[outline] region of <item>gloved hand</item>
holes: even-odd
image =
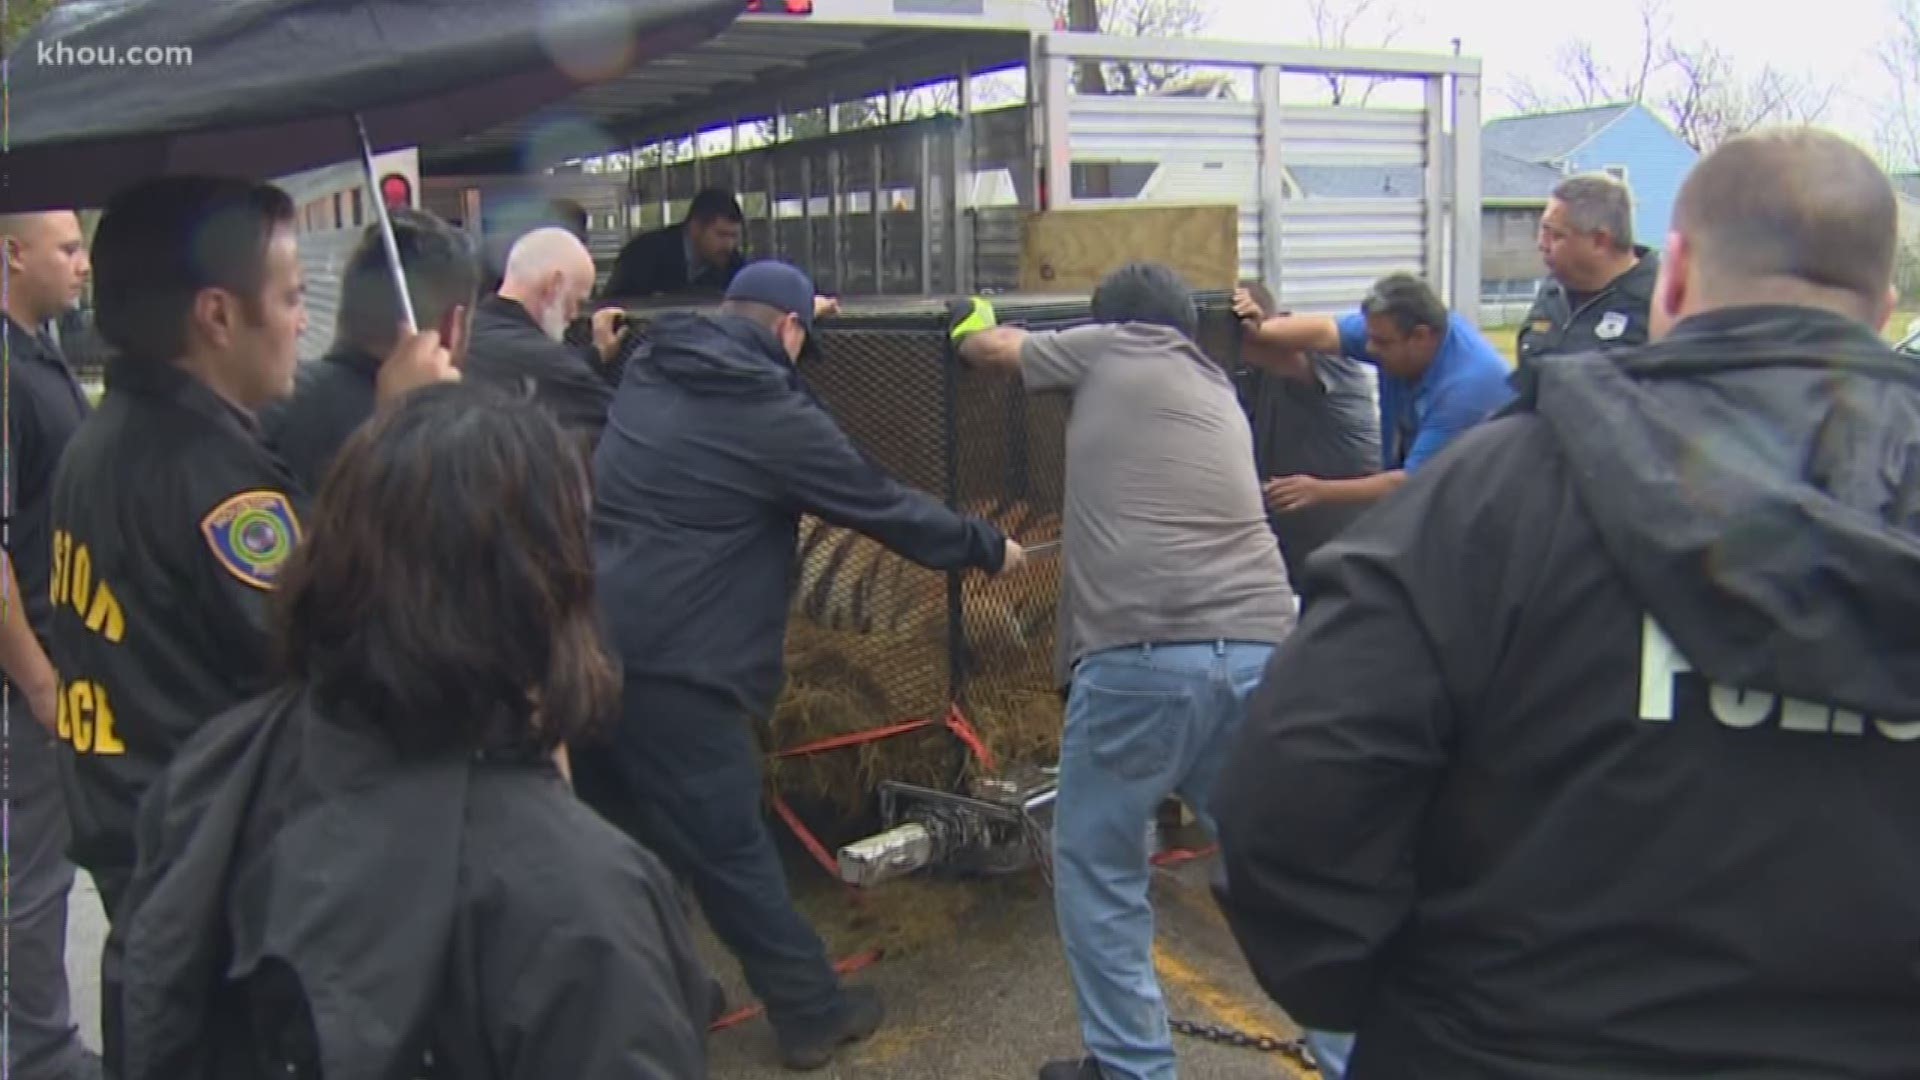
[[[950,338],[957,344],[974,333],[994,328],[998,325],[996,312],[990,301],[980,297],[975,297],[967,300],[955,301],[948,304]]]

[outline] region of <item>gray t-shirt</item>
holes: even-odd
[[[1255,369],[1247,373],[1245,388],[1254,433],[1256,461],[1262,480],[1302,474],[1331,480],[1364,477],[1380,471],[1381,438],[1372,366],[1343,356],[1314,356],[1312,381],[1302,381]],[[1271,516],[1293,582],[1300,583],[1307,558],[1324,543],[1340,533],[1370,507],[1357,503],[1327,503]]]
[[[1056,673],[1064,685],[1073,664],[1090,652],[1136,644],[1231,640],[1280,643],[1295,623],[1293,592],[1274,534],[1268,527],[1255,467],[1251,430],[1230,379],[1191,342],[1170,328],[1124,323],[1029,335],[1021,355],[1024,384],[1032,391],[1069,390],[1074,396],[1067,437],[1062,589]]]

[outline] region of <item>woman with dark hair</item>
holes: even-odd
[[[144,805],[128,916],[113,929],[126,940],[122,1077],[129,1080],[220,1080],[247,1077],[677,1080],[705,1075],[704,1036],[719,999],[695,953],[672,879],[653,858],[575,799],[564,776],[563,744],[608,715],[618,692],[617,673],[599,644],[587,534],[588,479],[560,429],[540,408],[467,384],[419,390],[352,438],[332,468],[276,598],[284,685],[212,722],[177,757]]]

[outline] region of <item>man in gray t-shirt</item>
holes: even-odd
[[[1093,297],[1094,325],[1049,334],[998,326],[985,300],[959,305],[954,332],[963,362],[1019,376],[1029,391],[1073,394],[1067,441],[1060,638],[1063,681],[1070,682],[1055,821],[1055,907],[1076,989],[1087,1058],[1047,1064],[1041,1080],[1172,1080],[1175,1060],[1153,964],[1147,828],[1159,803],[1176,792],[1210,828],[1209,790],[1275,646],[1292,631],[1295,599],[1274,534],[1269,530],[1252,453],[1250,428],[1229,376],[1194,344],[1197,315],[1188,289],[1165,267],[1136,265],[1110,275]]]

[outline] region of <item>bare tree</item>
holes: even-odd
[[[1683,139],[1702,153],[1737,135],[1771,124],[1814,123],[1823,118],[1836,94],[1834,87],[1819,85],[1768,66],[1749,76],[1740,76],[1728,55],[1711,45],[1702,43],[1687,47],[1670,47],[1669,54],[1677,76],[1657,103]]]
[[[1837,88],[1769,66],[1744,74],[1726,52],[1707,42],[1681,43],[1674,41],[1666,0],[1643,0],[1640,12],[1642,28],[1639,44],[1629,62],[1617,65],[1606,62],[1589,41],[1575,40],[1563,45],[1557,56],[1558,82],[1549,86],[1523,82],[1507,92],[1510,103],[1522,113],[1637,101],[1661,113],[1688,144],[1703,152],[1740,133],[1771,124],[1816,122],[1823,118],[1835,98]],[[1894,0],[1919,9],[1920,0]]]
[[[1639,10],[1641,33],[1638,48],[1625,64],[1616,65],[1603,60],[1590,40],[1565,41],[1555,53],[1556,80],[1547,85],[1524,80],[1505,92],[1514,108],[1522,112],[1540,112],[1559,108],[1584,107],[1627,101],[1646,101],[1658,77],[1672,68],[1673,60],[1665,43],[1670,38],[1672,19],[1664,0],[1642,0]]]
[[[1209,12],[1204,0],[1047,0],[1052,13],[1072,30],[1149,38],[1191,37],[1208,24]],[[1076,89],[1085,94],[1148,95],[1192,82],[1192,73],[1184,65],[1087,62],[1076,71]]]
[[[1313,33],[1312,44],[1324,48],[1345,48],[1358,46],[1356,39],[1364,33],[1371,48],[1391,45],[1404,28],[1399,10],[1393,0],[1308,0],[1307,11]],[[1366,105],[1377,88],[1390,80],[1378,78],[1359,79],[1336,73],[1323,73],[1332,105],[1350,104]],[[1369,28],[1377,32],[1365,33]]]
[[[1879,52],[1881,65],[1892,82],[1892,94],[1882,103],[1879,138],[1883,160],[1894,168],[1920,169],[1920,0],[1888,0],[1892,15],[1891,32],[1883,39]]]

